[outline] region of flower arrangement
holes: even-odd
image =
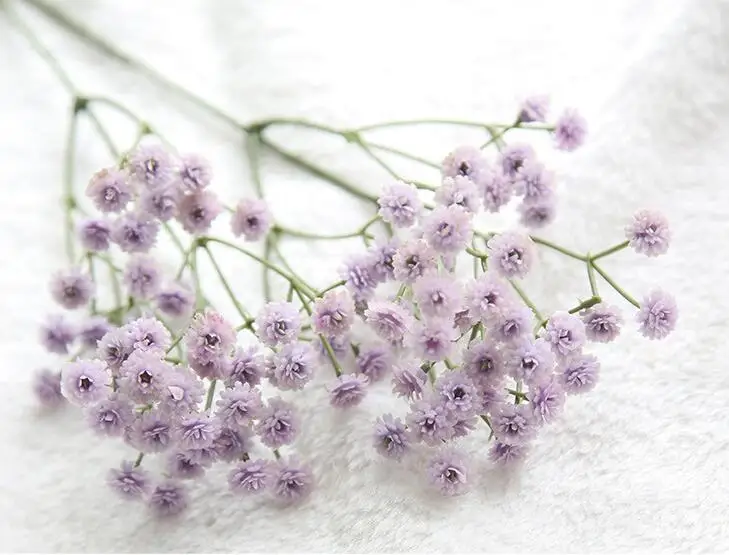
[[[39,401],[51,409],[69,403],[81,409],[93,432],[127,444],[131,457],[109,471],[108,482],[117,493],[144,502],[159,516],[177,515],[189,505],[186,482],[202,475],[214,464],[227,465],[230,489],[243,495],[268,494],[287,503],[303,500],[313,491],[317,478],[295,452],[302,423],[295,402],[308,393],[314,374],[330,374],[328,410],[341,411],[366,402],[368,389],[379,382],[389,382],[394,396],[402,399],[402,415],[383,414],[372,423],[372,448],[384,458],[399,462],[418,449],[430,451],[427,477],[434,488],[446,495],[464,494],[472,481],[472,469],[458,446],[461,437],[480,432],[489,440],[484,454],[497,466],[518,466],[541,430],[560,414],[567,398],[591,391],[599,381],[600,361],[589,352],[590,342],[610,343],[631,319],[647,339],[664,339],[675,327],[678,309],[672,296],[657,288],[637,301],[604,270],[601,261],[628,248],[645,257],[664,255],[670,245],[670,226],[661,214],[645,209],[626,219],[623,236],[596,253],[579,253],[533,234],[556,218],[556,179],[529,143],[506,142],[513,129],[550,134],[557,149],[573,152],[586,140],[586,122],[572,109],[551,121],[546,96],[525,99],[510,123],[440,121],[388,122],[355,129],[338,129],[305,120],[274,119],[244,124],[182,89],[183,94],[245,134],[257,193],[229,205],[216,194],[213,171],[203,155],[180,153],[142,118],[114,100],[82,95],[29,28],[16,18],[17,24],[66,84],[72,99],[65,177],[65,231],[68,265],[50,279],[49,292],[58,308],[41,327],[41,344],[61,357],[57,369],[39,371],[33,385]],[[269,149],[370,204],[373,214],[350,233],[324,236],[282,226],[268,208],[258,161],[262,149]],[[281,125],[304,127],[341,137],[371,157],[392,176],[372,195],[272,142],[265,131]],[[522,278],[538,270],[538,249],[549,249],[584,267],[590,296],[563,310],[543,315],[524,289]],[[424,123],[480,127],[486,134],[483,144],[456,145],[439,165],[368,139],[369,130]],[[363,245],[342,262],[340,274],[324,287],[315,287],[290,265],[277,247],[281,236],[320,241],[360,238]],[[76,127],[80,117],[91,118],[110,151],[110,163],[88,178],[84,196],[78,193],[73,164]],[[241,303],[217,259],[223,250],[260,264],[265,294],[257,311]],[[138,141],[119,153],[93,109],[103,103],[139,123]],[[47,16],[128,65],[142,66],[46,3],[34,2]],[[397,174],[381,156],[385,152],[439,168],[439,183],[422,183]],[[516,204],[520,221],[511,230],[498,232],[488,229],[491,214]],[[161,235],[166,233],[180,259],[172,272],[154,256]],[[212,287],[225,290],[236,314],[222,314],[205,295]],[[603,301],[598,287],[610,287],[625,299],[633,315]],[[214,268],[216,282],[203,281],[198,266],[204,256]],[[210,227],[218,219],[228,220],[228,235],[213,235]],[[273,298],[272,280],[285,283],[285,297]]]

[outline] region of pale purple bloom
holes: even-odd
[[[487,322],[487,329],[492,337],[497,340],[508,344],[513,343],[523,336],[527,335],[531,332],[534,316],[531,310],[521,303],[508,303],[493,313]]]
[[[415,326],[411,337],[412,347],[417,355],[424,360],[433,361],[440,361],[450,356],[456,339],[456,333],[450,321],[439,319],[431,319],[427,321],[417,322]]]
[[[263,356],[258,347],[254,345],[244,348],[237,348],[232,358],[230,366],[230,372],[226,379],[226,386],[230,388],[235,386],[236,383],[247,384],[254,386],[259,384],[264,373],[264,363]]]
[[[143,468],[134,466],[132,462],[128,461],[123,461],[119,469],[114,468],[109,470],[107,477],[107,484],[118,493],[124,497],[132,499],[140,498],[150,491],[149,475]]]
[[[301,342],[285,344],[279,352],[274,354],[273,361],[272,375],[275,386],[282,390],[298,390],[303,389],[308,382],[312,379],[315,365],[315,353],[313,349],[309,344]]]
[[[298,502],[308,497],[312,490],[314,485],[313,475],[308,467],[302,464],[296,458],[291,458],[287,461],[279,461],[275,463],[273,479],[271,485],[273,493],[276,497],[287,502]]]
[[[78,234],[80,243],[86,250],[94,252],[100,252],[108,250],[111,239],[111,227],[108,221],[101,219],[89,219],[80,223],[78,227]]]
[[[394,277],[399,281],[410,284],[414,283],[419,278],[437,270],[437,256],[435,252],[425,241],[418,239],[402,242],[393,258],[393,265]]]
[[[210,415],[199,413],[197,414],[193,413],[182,418],[176,425],[174,432],[174,436],[179,447],[184,450],[191,449],[198,449],[211,446],[219,430],[217,422]]]
[[[412,316],[405,307],[399,304],[388,301],[372,301],[365,312],[365,319],[367,324],[383,339],[394,345],[402,344],[405,335],[412,326]]]
[[[675,300],[673,296],[659,289],[655,289],[643,298],[640,309],[636,315],[636,320],[639,325],[639,330],[642,335],[651,340],[665,338],[675,328],[678,316],[678,308]]]
[[[524,201],[519,204],[518,209],[520,216],[520,223],[526,227],[535,228],[541,228],[546,226],[554,220],[556,213],[556,196],[551,193],[538,200],[534,201]]]
[[[528,236],[515,232],[504,232],[493,237],[488,241],[489,261],[496,272],[507,278],[524,277],[529,271],[533,265],[535,257],[534,244]]]
[[[139,145],[129,157],[130,171],[140,182],[153,189],[169,184],[173,177],[174,168],[172,157],[168,151],[162,146],[157,144],[151,144],[147,145]]]
[[[167,185],[154,189],[146,189],[142,191],[139,200],[139,209],[143,212],[161,221],[167,221],[177,216],[178,212],[178,203],[180,199],[180,193],[173,185]]]
[[[472,180],[464,176],[458,175],[454,177],[445,177],[442,184],[436,191],[434,197],[436,204],[447,206],[456,205],[468,212],[474,214],[478,212],[480,207],[480,200],[479,191],[476,185]]]
[[[464,333],[470,329],[476,322],[471,313],[470,309],[461,307],[455,314],[453,318],[453,323],[454,327],[462,333]]]
[[[126,426],[133,421],[132,404],[125,398],[114,393],[94,406],[88,408],[86,413],[87,419],[91,427],[96,433],[110,437],[116,437],[121,436]]]
[[[553,173],[545,169],[544,165],[533,159],[527,159],[515,174],[513,178],[515,191],[529,201],[535,202],[545,198],[553,194],[553,186],[554,177]]]
[[[193,462],[207,468],[211,467],[218,459],[218,453],[215,446],[215,439],[212,445],[205,447],[187,450],[186,453],[192,462]],[[216,433],[216,438],[219,436]]]
[[[440,400],[445,408],[451,413],[454,419],[459,419],[473,415],[478,412],[481,408],[476,387],[470,377],[463,372],[457,371],[449,371],[441,376],[434,384],[434,389],[438,393]]]
[[[510,444],[522,444],[533,438],[536,433],[536,423],[530,404],[525,404],[517,405],[509,403],[503,403],[498,410],[491,417],[491,423],[495,436],[499,442]]]
[[[455,438],[468,436],[467,435],[476,429],[477,418],[474,416],[469,416],[465,417],[462,417],[455,421],[453,425],[453,437]]]
[[[393,357],[391,349],[383,345],[374,345],[362,348],[356,358],[355,364],[358,372],[366,376],[371,383],[381,380],[384,376],[392,367]]]
[[[506,283],[497,275],[492,271],[488,271],[477,278],[476,280],[469,283],[466,289],[465,300],[471,316],[485,322],[497,311],[504,307],[511,301],[512,297],[511,292]]]
[[[509,176],[503,173],[500,169],[496,169],[485,174],[480,183],[483,199],[484,207],[488,212],[493,213],[497,212],[510,201],[513,195],[513,184]]]
[[[273,222],[273,218],[265,201],[251,198],[242,200],[238,203],[234,212],[231,218],[231,229],[233,234],[237,237],[243,236],[248,241],[257,241],[266,235],[269,231]]]
[[[547,423],[552,421],[562,410],[565,400],[565,393],[559,379],[553,375],[549,378],[538,382],[529,386],[528,397],[530,406],[538,423]]]
[[[222,212],[223,208],[216,194],[208,190],[204,190],[199,192],[183,195],[178,204],[178,213],[177,218],[185,231],[192,234],[198,234],[207,232],[215,218]]]
[[[149,350],[164,351],[170,346],[171,342],[170,332],[163,323],[153,317],[140,317],[126,324],[122,329],[127,332],[134,349],[139,350]]]
[[[583,311],[580,315],[584,324],[587,339],[597,342],[606,343],[610,342],[616,339],[620,332],[620,328],[623,323],[623,319],[617,307],[616,307],[603,302]]]
[[[348,408],[359,404],[364,398],[367,392],[368,378],[362,374],[344,374],[337,377],[333,385],[328,386],[330,403],[334,407],[341,408]]]
[[[172,480],[167,480],[154,488],[148,500],[148,505],[156,515],[161,518],[167,518],[179,515],[188,507],[188,496],[186,491],[182,485]]]
[[[145,453],[158,453],[167,450],[173,443],[173,435],[172,418],[168,415],[159,411],[151,411],[143,414],[133,423],[129,432],[128,440],[132,446]]]
[[[130,295],[142,299],[151,299],[160,287],[161,277],[157,262],[151,257],[144,255],[137,255],[130,258],[127,263],[123,276],[124,282]]]
[[[517,380],[522,380],[528,383],[533,383],[539,380],[544,376],[552,371],[554,364],[554,356],[550,348],[550,344],[541,338],[533,340],[528,337],[522,337],[508,353],[507,363],[507,367],[511,376]]]
[[[437,488],[443,495],[453,496],[462,494],[467,492],[469,487],[468,480],[468,469],[464,461],[464,456],[459,452],[450,448],[442,448],[428,463],[428,471],[431,484]]]
[[[217,456],[218,460],[229,462],[233,462],[240,459],[244,455],[253,447],[252,440],[252,431],[248,428],[234,428],[223,427],[219,431],[214,440],[212,446]]]
[[[204,313],[196,314],[186,334],[185,339],[188,352],[188,357],[202,364],[219,361],[221,357],[228,355],[234,346],[236,339],[236,334],[232,325],[224,319],[222,315],[208,308]]]
[[[393,377],[392,381],[393,387],[392,392],[398,396],[403,397],[409,400],[416,400],[422,398],[426,379],[426,374],[420,367],[419,363],[414,360],[409,360],[397,364],[393,369]]]
[[[49,352],[57,354],[66,354],[69,350],[69,345],[76,339],[76,328],[63,315],[50,315],[47,319],[41,326],[40,331],[40,341]]]
[[[183,190],[190,192],[194,192],[206,188],[210,183],[212,179],[212,170],[208,161],[203,157],[193,153],[184,155],[181,158],[178,170],[178,177]]]
[[[118,371],[123,363],[128,357],[134,349],[134,343],[127,329],[121,328],[111,330],[105,334],[99,342],[97,348],[97,356],[107,364],[112,371]]]
[[[595,356],[586,354],[577,354],[563,361],[558,368],[560,381],[563,386],[564,390],[567,394],[575,394],[588,392],[594,388],[599,377],[600,365],[598,360]]]
[[[432,248],[439,253],[455,253],[464,250],[471,236],[472,226],[470,214],[459,206],[453,205],[448,207],[438,206],[426,217],[423,223],[423,229],[424,237]]]
[[[202,401],[205,390],[203,383],[193,374],[189,370],[181,368],[177,368],[172,371],[164,374],[163,381],[159,391],[160,409],[168,413],[179,414],[194,412]]]
[[[183,479],[192,479],[200,477],[205,474],[205,467],[198,462],[192,460],[189,453],[182,451],[170,453],[167,458],[166,465],[167,471],[172,478]]]
[[[354,317],[354,303],[348,293],[343,290],[331,290],[322,297],[315,300],[313,307],[313,313],[311,317],[313,330],[317,333],[329,336],[339,336],[347,332],[353,323]]]
[[[394,257],[397,252],[397,249],[400,243],[398,239],[394,237],[386,241],[377,242],[368,249],[368,253],[371,257],[372,261],[371,268],[371,272],[377,282],[384,282],[388,280],[394,279]]]
[[[489,171],[488,163],[483,153],[479,148],[467,145],[458,147],[446,156],[442,164],[441,172],[444,178],[449,177],[463,176],[469,178],[475,183],[479,183],[484,174]]]
[[[107,396],[109,392],[110,378],[104,363],[99,360],[79,360],[66,363],[62,370],[61,386],[64,397],[74,404],[84,406],[96,403]]]
[[[555,124],[554,134],[557,148],[566,151],[572,151],[581,146],[584,142],[587,131],[587,125],[585,119],[578,113],[575,110],[567,109],[560,117]]]
[[[123,363],[121,367],[121,377],[118,383],[119,390],[132,399],[141,403],[150,402],[158,399],[165,382],[166,375],[175,371],[169,364],[160,359],[160,352],[139,350],[134,350]]]
[[[478,342],[470,345],[464,353],[462,367],[465,372],[478,386],[482,387],[499,383],[505,374],[505,367],[503,357],[500,351],[496,348],[495,344],[488,342]]]
[[[339,272],[342,279],[346,281],[346,285],[355,296],[355,300],[369,298],[374,290],[378,281],[375,266],[376,260],[371,252],[367,252],[350,256],[344,263]]]
[[[379,214],[384,221],[401,228],[412,226],[415,222],[419,213],[422,209],[422,204],[418,196],[417,188],[413,185],[400,181],[397,181],[385,187],[378,199],[379,209]]]
[[[238,428],[246,426],[252,423],[253,419],[257,418],[263,406],[260,392],[256,389],[252,389],[249,384],[236,383],[234,389],[227,389],[221,394],[221,398],[217,402],[217,406],[216,415],[224,426]]]
[[[545,122],[549,106],[549,98],[544,95],[536,95],[527,98],[522,102],[519,113],[517,120],[521,123],[540,122]]]
[[[500,166],[505,176],[513,179],[526,162],[535,158],[535,154],[534,150],[530,145],[521,143],[516,143],[505,146],[500,153]]]
[[[255,430],[263,444],[271,448],[275,449],[293,442],[299,433],[300,427],[300,422],[298,416],[294,410],[293,405],[278,398],[271,398],[267,406],[263,408],[260,414],[258,423]]]
[[[291,303],[287,302],[270,302],[263,307],[256,318],[257,335],[262,342],[268,346],[273,347],[283,343],[290,343],[296,340],[301,329],[301,321],[299,313],[295,306]]]
[[[231,359],[227,355],[220,354],[211,358],[205,359],[190,358],[189,361],[190,368],[201,378],[214,379],[224,379],[230,372]]]
[[[48,408],[56,408],[65,402],[61,389],[61,372],[54,372],[47,369],[42,369],[35,374],[33,382],[33,390],[39,402],[44,406]]]
[[[91,316],[79,327],[78,336],[84,346],[91,349],[96,349],[99,341],[113,328],[103,316]]]
[[[267,489],[271,484],[273,480],[273,469],[271,463],[263,459],[249,460],[238,463],[228,474],[228,483],[232,491],[239,493],[260,493]]]
[[[350,351],[351,339],[348,333],[341,336],[330,336],[326,338],[336,358],[339,360],[347,357]],[[328,350],[322,341],[322,336],[317,336],[311,343],[313,349],[318,355],[320,361],[331,364],[331,361]]]
[[[100,171],[93,175],[86,189],[86,195],[90,198],[97,209],[104,213],[115,212],[120,212],[125,209],[132,197],[132,191],[127,181],[127,177],[125,173],[113,168],[108,168]]]
[[[426,275],[417,280],[413,286],[413,291],[414,297],[422,314],[429,316],[448,318],[452,317],[460,306],[463,299],[463,295],[461,285],[453,276],[445,275]]]
[[[53,277],[50,284],[50,291],[53,298],[58,304],[67,309],[73,310],[81,307],[88,303],[94,294],[95,285],[90,276],[82,272],[75,267],[63,272],[57,272]]]
[[[129,253],[144,252],[148,252],[155,244],[159,230],[159,224],[145,214],[137,213],[127,212],[114,221],[112,225],[111,240],[120,247],[122,251]]]
[[[377,418],[373,436],[375,449],[381,456],[399,461],[410,448],[410,440],[405,426],[400,418],[395,418],[389,413]]]
[[[586,336],[584,324],[577,316],[564,312],[557,312],[550,317],[545,328],[544,338],[550,345],[554,353],[559,356],[567,356],[580,351],[586,340]]]
[[[174,318],[190,315],[193,309],[195,300],[192,292],[186,287],[178,283],[171,283],[161,288],[156,294],[154,299],[156,306],[161,313]]]
[[[411,407],[411,411],[406,418],[407,423],[411,436],[414,441],[422,441],[430,445],[438,445],[444,440],[450,439],[453,434],[453,422],[448,411],[438,398],[432,397],[432,398],[415,402]]]
[[[483,412],[492,414],[496,412],[505,401],[503,387],[489,384],[480,385],[480,400]]]
[[[507,467],[522,463],[528,453],[528,444],[512,444],[496,441],[489,450],[489,459],[500,466]]]
[[[634,214],[632,221],[625,228],[625,236],[629,241],[631,247],[637,252],[650,257],[654,257],[666,253],[669,247],[671,237],[671,233],[668,221],[664,215],[658,212],[650,210],[641,210]]]

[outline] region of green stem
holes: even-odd
[[[527,307],[529,307],[535,316],[538,321],[542,321],[543,317],[540,312],[526,294],[516,282],[510,279],[509,282],[514,290],[515,290]]]
[[[139,452],[137,457],[134,463],[134,467],[139,467],[144,458],[144,454],[145,453]]]
[[[412,154],[406,152],[399,149],[378,143],[374,143],[366,140],[366,144],[371,148],[385,152],[391,153],[436,169],[440,169],[441,165]]]
[[[204,411],[210,410],[212,404],[217,383],[218,379],[213,379],[210,383],[207,393],[204,407]]]
[[[65,247],[67,256],[70,262],[75,259],[74,238],[74,225],[73,212],[76,207],[76,202],[73,189],[75,148],[77,125],[77,112],[74,107],[70,122],[66,142],[63,171],[64,191],[65,221]]]
[[[588,260],[586,263],[588,278],[592,295],[595,297],[599,296],[596,281],[594,269],[590,261],[590,258],[588,254]]]
[[[631,296],[625,291],[605,272],[591,259],[591,263],[597,273],[618,293],[626,300],[630,303],[637,308],[640,308],[640,304]]]
[[[251,317],[238,300],[231,287],[224,275],[217,261],[206,244],[203,248],[206,252],[221,283],[226,291],[231,301],[234,305],[239,314],[244,321],[249,321]]]
[[[582,302],[573,308],[568,311],[569,314],[573,314],[578,313],[583,310],[590,308],[603,301],[599,296],[594,296]]]
[[[294,237],[306,239],[329,240],[333,240],[346,239],[359,237],[364,234],[361,229],[356,230],[356,231],[344,234],[336,234],[330,235],[311,233],[304,231],[297,230],[281,226],[277,226],[271,231]]]
[[[264,300],[269,303],[272,299],[272,295],[270,275],[270,269],[266,266],[262,264],[262,280],[263,284]],[[266,236],[264,244],[264,251],[263,255],[266,260],[270,259],[274,240],[275,240],[273,235],[270,234]]]
[[[196,301],[195,306],[196,310],[202,309],[205,305],[204,295],[203,294],[198,271],[197,258],[197,251],[198,253],[197,244],[190,254],[189,259],[189,265],[192,276]]]
[[[395,127],[418,125],[453,125],[469,127],[474,127],[484,129],[490,126],[495,127],[501,127],[501,125],[453,119],[415,119],[411,120],[397,120],[367,125],[351,130],[356,133],[367,131],[378,130]]]
[[[345,285],[347,281],[343,280],[340,280],[319,291],[317,296],[322,296],[326,293],[334,289]]]
[[[530,236],[531,240],[536,243],[549,248],[574,259],[579,260],[585,262],[587,261],[587,257],[578,253],[555,244],[550,241],[531,235]]]
[[[627,241],[627,240],[614,246],[599,252],[596,254],[590,257],[593,261],[610,255],[620,251],[628,247],[630,243],[631,242]]]
[[[262,179],[260,169],[260,160],[261,138],[259,133],[250,133],[246,138],[246,152],[249,160],[251,177],[257,194],[260,198],[264,198],[264,192]]]
[[[320,334],[319,337],[322,344],[323,345],[332,364],[336,375],[338,377],[342,375],[342,371],[338,361],[329,341],[327,338]]]

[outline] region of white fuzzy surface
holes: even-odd
[[[597,350],[604,368],[598,389],[585,397],[569,399],[564,417],[542,434],[523,473],[508,480],[487,468],[482,431],[465,442],[480,479],[471,495],[453,500],[433,496],[421,487],[417,463],[398,468],[377,458],[368,442],[372,419],[385,411],[403,414],[405,407],[379,386],[361,407],[342,416],[327,408],[322,377],[300,398],[307,425],[298,447],[321,480],[312,501],[295,510],[280,510],[264,500],[240,500],[226,491],[223,472],[212,472],[194,492],[193,508],[180,522],[156,523],[139,507],[118,501],[102,484],[106,470],[131,453],[122,446],[93,438],[73,410],[51,417],[37,414],[27,385],[34,368],[55,362],[36,345],[37,327],[49,307],[47,275],[64,263],[59,196],[68,96],[0,10],[0,105],[3,208],[0,223],[1,252],[0,427],[0,549],[11,551],[440,551],[729,551],[729,447],[727,358],[729,159],[729,5],[719,0],[573,2],[409,1],[109,1],[65,1],[58,4],[137,56],[245,120],[274,115],[299,115],[334,124],[363,124],[390,118],[439,117],[509,120],[517,98],[532,92],[550,92],[557,106],[578,105],[590,121],[589,144],[573,155],[553,154],[545,143],[544,156],[561,176],[560,218],[545,234],[579,250],[602,248],[619,240],[626,216],[648,205],[665,211],[673,224],[674,244],[669,255],[651,261],[625,252],[604,264],[638,297],[657,284],[675,293],[682,311],[678,330],[665,342],[646,342],[630,324],[615,345]],[[236,134],[133,74],[71,40],[28,8],[19,12],[43,34],[83,91],[107,94],[127,101],[184,149],[201,151],[214,161],[218,186],[230,201],[252,190]],[[264,168],[277,219],[292,226],[326,232],[344,232],[367,216],[362,205],[271,158]],[[527,287],[545,311],[568,305],[585,292],[584,270],[546,252]],[[386,176],[336,140],[287,129],[280,137],[325,161],[362,186],[375,191]],[[286,246],[286,250],[318,285],[331,281],[341,255],[357,244]],[[481,137],[438,127],[382,136],[437,159],[454,144]],[[79,184],[108,158],[85,123],[79,149]],[[225,260],[244,302],[256,307],[259,270],[247,263]],[[131,139],[131,129],[104,111],[120,146]],[[497,227],[509,224],[509,215],[484,222]],[[221,302],[225,293],[212,289],[210,296]]]

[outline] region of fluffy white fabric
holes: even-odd
[[[625,551],[629,550],[722,551],[729,549],[726,496],[729,485],[727,306],[729,178],[729,77],[728,4],[719,0],[572,2],[387,2],[126,1],[64,1],[60,6],[167,75],[246,120],[274,115],[299,115],[334,124],[355,125],[392,118],[441,117],[510,119],[519,96],[548,91],[558,106],[579,106],[590,122],[589,144],[573,155],[552,154],[546,141],[541,151],[561,177],[560,217],[546,235],[580,250],[605,247],[620,238],[625,220],[636,209],[649,206],[664,210],[673,224],[674,244],[669,255],[651,261],[626,251],[605,264],[637,296],[658,284],[677,295],[681,311],[679,329],[665,342],[646,342],[630,324],[616,345],[596,350],[604,364],[600,386],[586,397],[570,399],[564,417],[541,436],[522,475],[506,479],[486,467],[483,432],[465,442],[481,478],[470,496],[448,501],[423,490],[418,465],[393,466],[377,458],[368,442],[372,420],[384,411],[405,412],[382,385],[360,407],[341,416],[326,407],[323,377],[300,398],[307,424],[299,449],[321,479],[315,496],[303,508],[283,511],[262,500],[239,500],[226,491],[223,472],[212,472],[194,492],[193,509],[181,522],[155,523],[140,507],[119,502],[102,484],[107,469],[131,454],[123,446],[94,439],[71,409],[51,418],[37,414],[27,385],[33,369],[55,361],[36,344],[37,326],[50,306],[47,275],[63,264],[60,204],[62,147],[69,104],[66,92],[0,11],[0,103],[3,210],[0,225],[3,259],[1,353],[0,549],[15,551]],[[251,191],[238,134],[76,42],[28,8],[18,9],[53,49],[83,91],[107,94],[127,101],[185,150],[201,151],[214,162],[217,186],[230,201]],[[322,232],[348,231],[366,216],[361,204],[270,157],[265,168],[275,214],[284,223]],[[289,129],[277,136],[326,162],[361,185],[375,191],[386,175],[337,140]],[[546,311],[571,304],[586,291],[582,267],[543,252],[540,272],[527,282],[530,292]],[[284,248],[317,284],[330,282],[340,259],[355,243],[288,245]],[[481,138],[461,130],[424,128],[381,137],[438,159],[454,144]],[[84,123],[79,150],[79,186],[107,158],[92,129]],[[225,260],[244,301],[256,306],[258,270],[245,261]],[[134,130],[112,113],[102,112],[120,146],[130,142]],[[513,214],[486,222],[495,227],[507,226]],[[225,301],[224,292],[211,290],[214,301]]]

